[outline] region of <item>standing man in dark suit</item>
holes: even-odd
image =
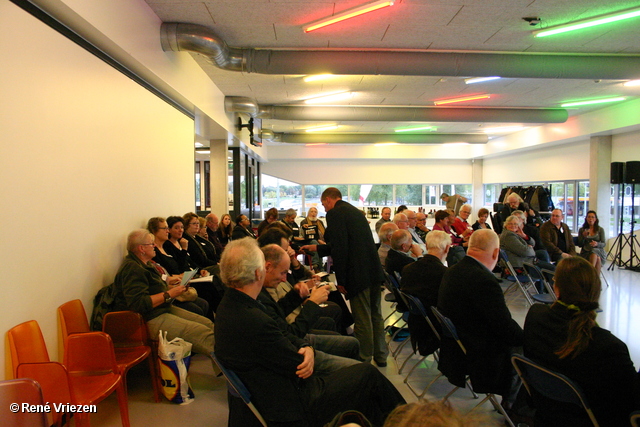
[[[483,393],[494,393],[503,396],[503,407],[508,409],[515,399],[519,383],[510,362],[513,347],[521,347],[523,343],[523,330],[512,318],[507,306],[498,279],[491,273],[498,260],[500,245],[498,235],[492,230],[482,229],[474,232],[470,238],[467,254],[463,259],[448,269],[444,276],[439,290],[438,307],[445,316],[449,317],[457,329],[458,334],[467,351],[466,362],[467,372],[463,372],[465,364],[454,361],[460,351],[456,346],[445,346],[445,341],[442,342],[440,365],[443,374],[458,380],[468,373],[475,391]]]
[[[381,294],[380,287],[384,279],[384,273],[381,266],[369,224],[361,211],[343,200],[340,192],[337,188],[329,187],[322,193],[321,202],[327,213],[327,226],[325,234],[326,245],[307,245],[300,248],[307,251],[318,251],[320,256],[332,256],[337,282],[343,292],[350,301],[353,316],[355,321],[354,334],[360,343],[360,358],[366,362],[374,360],[378,366],[386,366],[388,353],[384,332],[384,322],[381,310]]]
[[[391,383],[372,364],[360,363],[340,369],[329,375],[320,377],[315,374],[315,350],[303,339],[291,335],[286,336],[278,326],[275,320],[268,315],[264,306],[256,300],[261,292],[266,274],[264,257],[254,239],[238,239],[229,243],[223,253],[220,266],[222,279],[228,287],[218,309],[215,326],[215,352],[222,364],[236,373],[248,389],[256,406],[270,426],[324,426],[338,413],[348,410],[359,410],[375,425],[382,425],[387,414],[398,405],[406,402]],[[249,425],[236,417],[247,408],[242,404],[236,407],[237,400],[230,400],[230,425]]]

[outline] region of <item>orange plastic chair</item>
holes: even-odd
[[[73,403],[67,371],[63,365],[57,362],[42,362],[40,363],[26,363],[18,365],[17,372],[18,376],[27,378],[31,378],[37,381],[41,388],[44,401],[53,407],[54,404],[69,404]],[[66,419],[65,415],[69,416],[72,414],[66,414],[62,412],[51,411],[53,425],[58,426],[63,425]]]
[[[10,409],[10,405],[14,404],[44,405],[45,401],[39,384],[34,380],[27,378],[0,381],[0,408],[1,408],[3,424],[15,427],[48,427],[49,425],[45,411],[35,412],[31,412],[19,410],[15,412]]]
[[[146,325],[138,313],[131,312],[115,312],[106,314],[103,323],[103,331],[111,336],[115,352],[116,361],[126,388],[126,374],[130,368],[147,358],[149,359],[150,370],[153,383],[154,399],[157,403],[161,400],[158,379],[157,367],[153,358],[148,357],[151,353],[151,349],[147,344]],[[58,307],[58,314],[60,322],[62,337],[64,344],[61,348],[66,348],[66,337],[73,334],[90,332],[88,320],[81,300],[77,299],[68,302]],[[60,360],[65,356],[62,352]]]
[[[98,402],[117,389],[123,427],[129,427],[128,408],[126,391],[115,361],[113,345],[109,336],[101,332],[70,335],[67,339],[65,364],[70,363],[67,367],[50,361],[44,340],[40,329],[35,319],[16,326],[7,332],[14,375],[28,376],[39,382],[43,390],[45,401],[81,405],[90,405]],[[76,416],[76,426],[89,426],[89,414],[78,414]],[[54,414],[54,422],[60,426],[62,414]]]
[[[124,381],[126,382],[126,376],[128,369],[147,358],[153,386],[154,399],[157,403],[161,401],[161,393],[159,378],[158,365],[151,345],[148,334],[147,326],[140,314],[132,311],[109,312],[104,316],[103,323],[103,331],[111,336],[114,344],[116,360]]]
[[[108,335],[102,332],[91,332],[80,334],[74,334],[67,336],[64,364],[67,369],[71,385],[72,396],[75,401],[90,405],[98,403],[114,391],[117,393],[122,423],[124,427],[129,427],[128,401],[126,388],[116,362],[112,340]],[[76,425],[89,425],[89,413],[77,413],[76,418]]]

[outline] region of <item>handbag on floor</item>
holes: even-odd
[[[194,394],[189,383],[188,372],[191,356],[191,350],[192,344],[183,340],[182,338],[175,338],[169,342],[166,337],[167,333],[159,330],[158,357],[162,387],[162,391],[164,395],[169,401],[180,404],[187,404],[192,402],[194,398]]]

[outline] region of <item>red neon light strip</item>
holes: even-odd
[[[450,99],[438,101],[434,101],[435,106],[436,105],[440,105],[453,103],[483,99],[489,99],[491,95],[477,95],[479,96],[474,96]]]

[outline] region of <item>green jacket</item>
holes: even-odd
[[[162,314],[170,311],[170,303],[164,303],[156,307],[152,307],[151,296],[165,291],[169,288],[157,270],[151,263],[145,264],[135,255],[129,252],[114,279],[115,293],[115,299],[114,310],[118,311],[131,310],[139,313],[148,321]]]

